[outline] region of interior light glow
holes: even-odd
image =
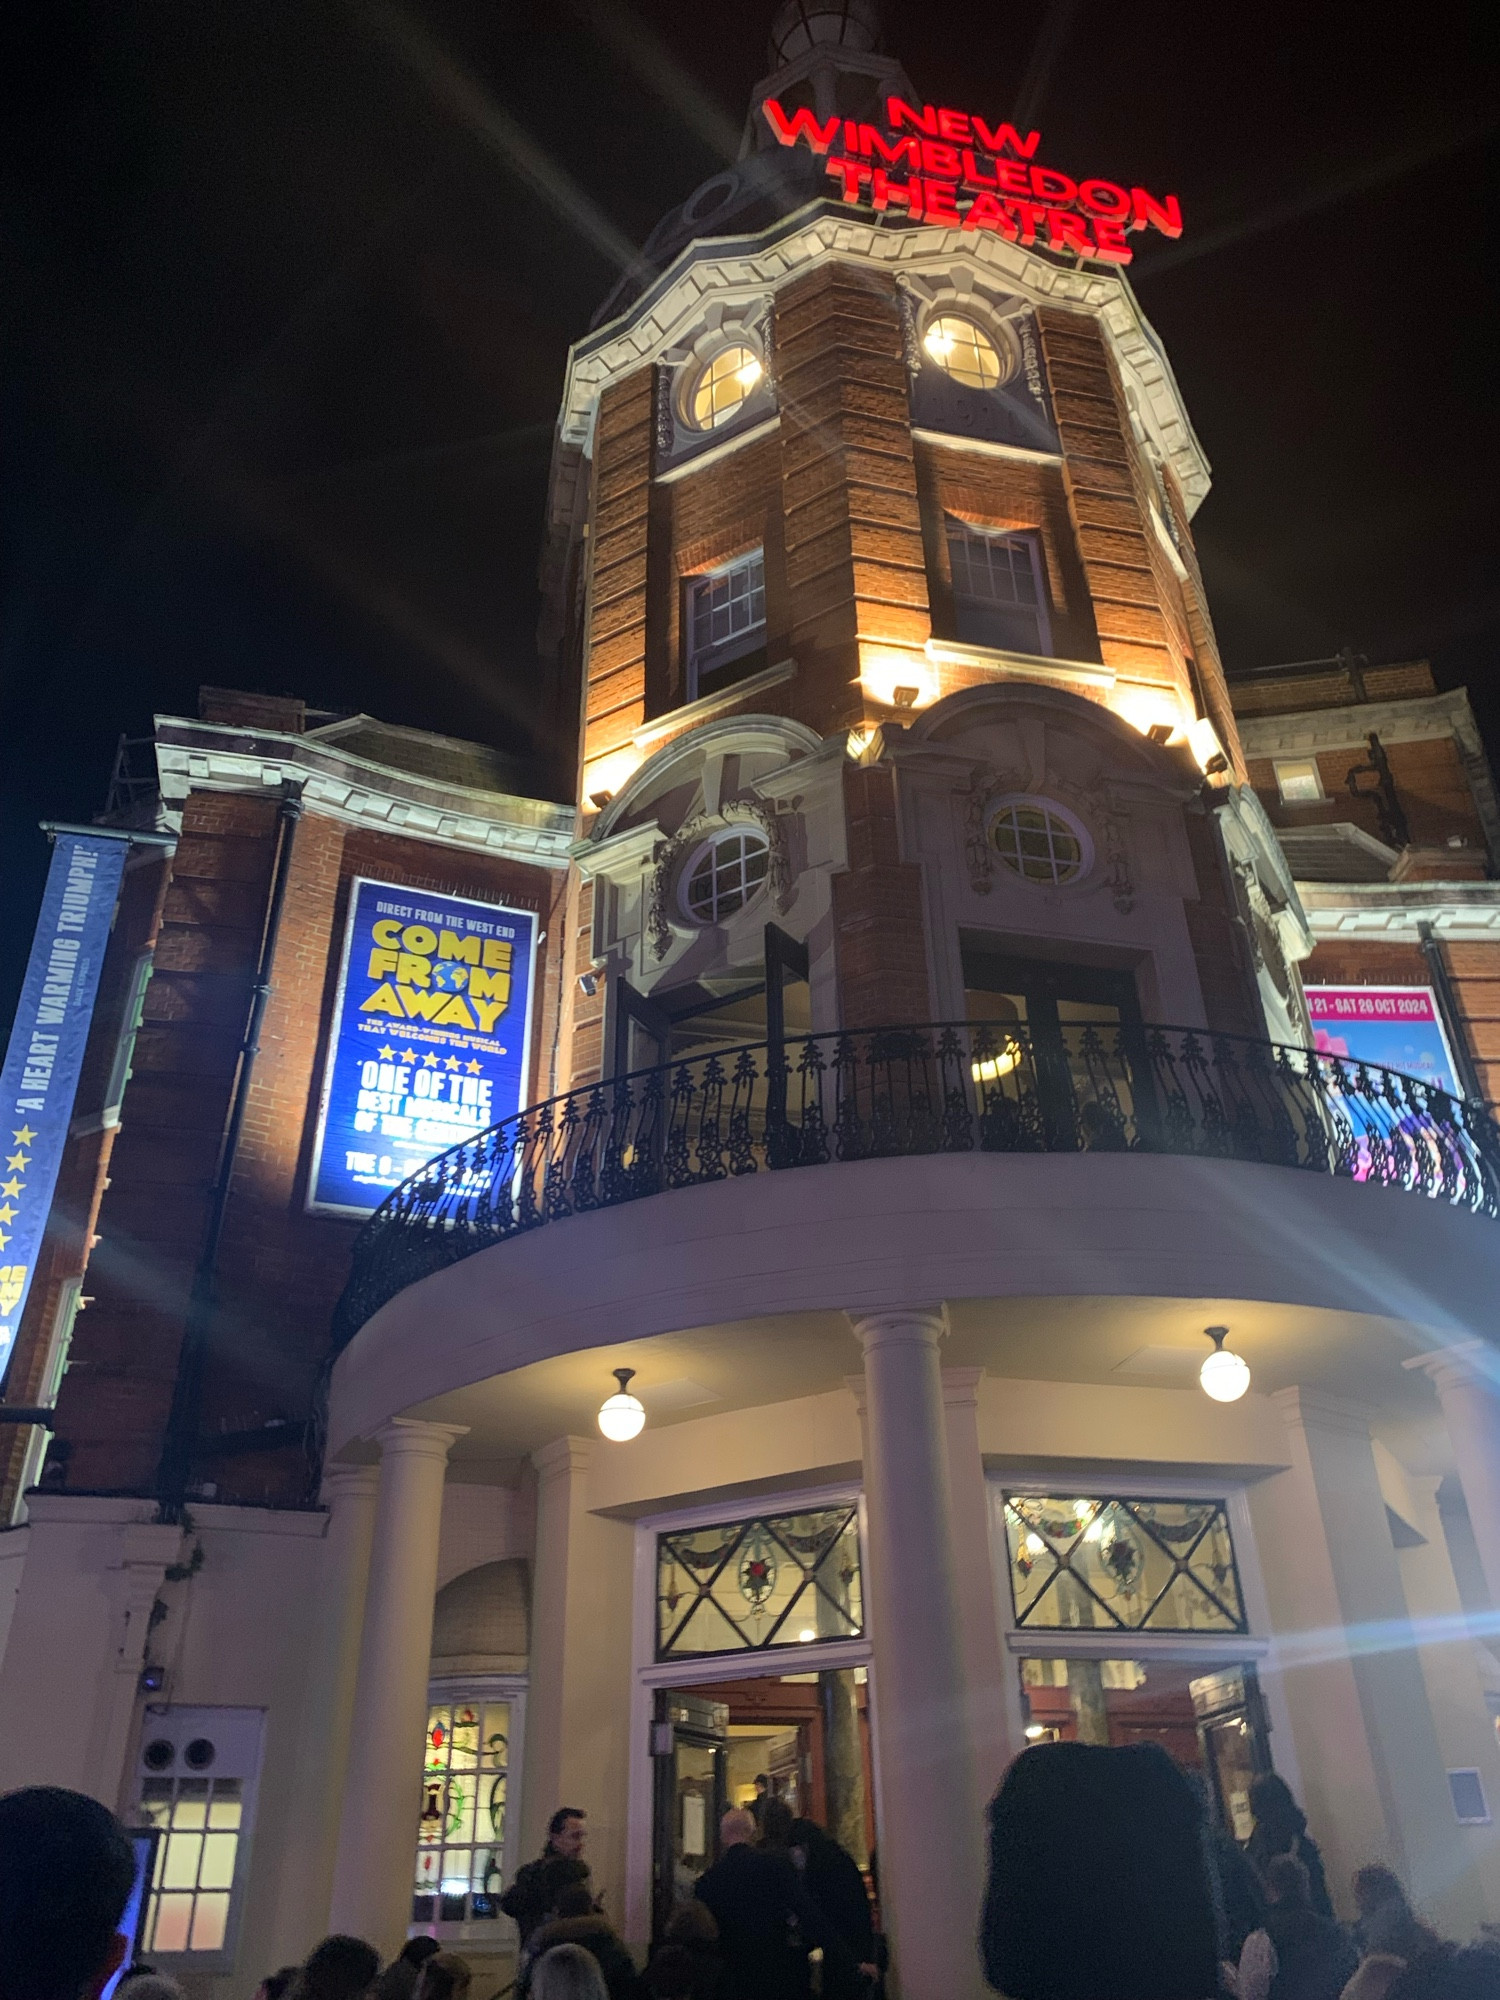
[[[931,326],[925,335],[923,344],[935,360],[943,361],[951,351],[954,344],[953,337],[939,320]]]
[[[808,1643],[816,1640],[817,1635],[815,1629],[803,1627],[798,1634],[799,1643]]]
[[[1024,1733],[1027,1738],[1034,1741],[1043,1737],[1046,1733],[1045,1727],[1041,1724],[1033,1723],[1026,1727]]]
[[[738,369],[737,376],[742,385],[748,390],[754,387],[762,377],[763,367],[758,359],[751,359]]]
[[[1028,1552],[1032,1554],[1038,1554],[1045,1553],[1046,1545],[1042,1538],[1033,1532],[1027,1532],[1024,1545]]]
[[[463,1896],[467,1894],[470,1886],[467,1877],[442,1878],[440,1885],[440,1893],[445,1896]]]
[[[628,1385],[636,1371],[628,1368],[620,1368],[613,1371],[619,1384],[619,1390],[604,1402],[598,1413],[598,1427],[606,1439],[617,1442],[629,1441],[639,1435],[645,1424],[645,1410],[639,1399],[629,1392]]]
[[[1216,1326],[1203,1329],[1214,1345],[1214,1351],[1204,1360],[1199,1373],[1200,1386],[1211,1399],[1223,1403],[1233,1402],[1243,1397],[1251,1383],[1251,1372],[1243,1357],[1223,1346],[1229,1331],[1227,1327]]]
[[[971,1073],[974,1083],[996,1082],[1016,1068],[1021,1059],[1020,1045],[1013,1041],[1008,1041],[994,1056],[974,1060],[971,1064]]]

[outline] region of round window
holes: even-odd
[[[743,344],[732,344],[720,349],[702,364],[691,380],[683,411],[694,428],[706,430],[720,426],[737,414],[763,378],[764,365],[753,349]]]
[[[1085,867],[1085,843],[1081,827],[1040,802],[1014,801],[999,808],[990,824],[990,840],[1003,862],[1028,881],[1051,885],[1065,884],[1076,879]]]
[[[1008,357],[1003,357],[994,340],[976,321],[964,315],[945,314],[933,319],[926,328],[922,343],[927,355],[958,382],[969,388],[987,390],[997,387],[1011,372]]]
[[[758,833],[737,831],[721,834],[699,851],[687,869],[684,880],[683,903],[691,919],[705,926],[722,922],[747,904],[764,884],[769,864],[769,844]]]

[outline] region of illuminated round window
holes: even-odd
[[[749,903],[764,883],[769,867],[769,846],[765,839],[752,832],[733,831],[721,834],[700,851],[689,866],[684,882],[683,903],[691,919],[705,926],[720,923]]]
[[[923,336],[923,346],[928,356],[957,381],[970,388],[985,390],[994,389],[1009,372],[994,341],[982,327],[966,316],[948,314],[932,319]]]
[[[720,349],[705,362],[692,380],[686,402],[686,414],[693,427],[706,430],[720,426],[736,415],[764,377],[763,363],[753,349],[743,344],[734,344]]]
[[[1020,801],[1002,806],[990,823],[990,841],[1004,862],[1027,881],[1057,886],[1075,880],[1083,871],[1085,863],[1084,836],[1078,826],[1042,804]]]

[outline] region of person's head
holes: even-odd
[[[991,1855],[983,1924],[983,1959],[989,1982],[1013,2000],[1208,2000],[1218,1986],[1216,1914],[1206,1863],[1201,1812],[1189,1786],[1166,1752],[1153,1742],[1115,1748],[1078,1743],[1051,1743],[1026,1750],[1013,1762],[990,1809]],[[1087,1924],[1077,1922],[1077,1882],[1109,1883],[1109,1895],[1092,1900]]]
[[[299,1968],[294,1965],[289,1965],[280,1968],[263,1979],[253,2000],[283,2000],[296,1977]]]
[[[1287,1845],[1306,1829],[1306,1817],[1296,1802],[1285,1780],[1274,1772],[1258,1774],[1251,1782],[1249,1797],[1256,1828]]]
[[[809,1857],[836,1845],[831,1836],[817,1822],[805,1816],[794,1819],[790,1833],[790,1846],[802,1849]]]
[[[758,1798],[763,1798],[770,1793],[770,1782],[768,1774],[762,1773],[755,1776],[754,1783],[755,1791]]]
[[[100,1802],[74,1791],[38,1786],[0,1796],[0,2000],[92,2000],[124,1960],[130,1943],[117,1929],[134,1880],[134,1856],[129,1839],[117,1819]]]
[[[1368,1864],[1355,1871],[1352,1884],[1355,1902],[1361,1916],[1366,1917],[1390,1905],[1404,1906],[1407,1900],[1404,1888],[1399,1879],[1390,1868],[1382,1864]]]
[[[360,2000],[379,1970],[379,1957],[373,1947],[361,1939],[342,1934],[333,1934],[323,1940],[310,1955],[298,1974],[290,2000]]]
[[[455,1954],[439,1950],[427,1956],[421,1970],[416,1990],[416,2000],[466,2000],[471,1980],[471,1968],[467,1960]]]
[[[608,1992],[598,1962],[591,1952],[576,1944],[561,1944],[550,1949],[537,1960],[531,1986],[532,2000],[608,2000]]]
[[[426,1934],[413,1937],[407,1940],[399,1955],[401,1961],[419,1968],[440,1951],[440,1945],[436,1938]],[[271,1996],[271,2000],[275,2000],[275,1996]]]
[[[129,2000],[185,2000],[184,1988],[174,1979],[153,1969],[127,1973],[116,1990],[116,1995],[127,1995]]]
[[[558,1918],[568,1919],[595,1914],[593,1898],[587,1883],[579,1882],[565,1885],[557,1895],[555,1907]]]
[[[757,1835],[757,1826],[754,1816],[744,1808],[730,1808],[721,1818],[719,1832],[721,1848],[725,1850],[753,1842]]]
[[[767,1798],[761,1812],[760,1829],[761,1844],[767,1848],[785,1849],[790,1846],[795,1816],[785,1800],[778,1798]]]
[[[1279,1854],[1272,1857],[1265,1867],[1265,1884],[1268,1897],[1278,1907],[1296,1910],[1305,1910],[1311,1908],[1310,1878],[1306,1867],[1291,1854]]]
[[[717,1921],[708,1906],[694,1896],[676,1905],[666,1926],[665,1938],[673,1943],[686,1946],[708,1946],[718,1942],[719,1930]]]
[[[551,1851],[568,1859],[581,1858],[586,1837],[585,1814],[582,1809],[563,1807],[553,1814],[548,1827],[548,1846]]]

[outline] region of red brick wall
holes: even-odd
[[[591,619],[586,656],[584,761],[594,759],[626,745],[645,718],[648,546],[650,519],[654,371],[648,367],[603,393],[596,430],[591,563]]]
[[[1462,838],[1474,859],[1482,861],[1486,851],[1484,834],[1456,743],[1450,736],[1417,741],[1384,744],[1399,802],[1406,814],[1413,844],[1444,846],[1451,834]],[[1280,798],[1272,758],[1257,758],[1248,766],[1249,778],[1274,825],[1288,828],[1350,821],[1374,837],[1383,839],[1374,802],[1351,798],[1346,781],[1349,769],[1368,760],[1368,750],[1361,746],[1317,753],[1316,760],[1328,800],[1322,804],[1284,805]],[[1368,790],[1375,780],[1367,773],[1358,783]]]
[[[189,800],[157,945],[157,962],[100,1225],[103,1241],[88,1274],[96,1303],[82,1320],[58,1409],[70,1489],[147,1490],[155,1474],[197,1259],[265,922],[276,839],[276,800],[195,792]],[[218,1261],[217,1304],[204,1374],[202,1434],[248,1431],[275,1419],[304,1420],[327,1349],[331,1312],[345,1281],[355,1222],[304,1213],[312,1138],[351,878],[360,875],[534,909],[546,934],[539,955],[531,1069],[532,1089],[549,1076],[557,993],[547,965],[561,911],[562,878],[554,871],[361,830],[307,812],[294,834],[287,894]],[[305,1493],[302,1453],[286,1447],[226,1458],[202,1454],[193,1478],[214,1481],[222,1498],[294,1505]]]
[[[845,764],[844,791],[850,867],[831,879],[841,1020],[848,1027],[864,1027],[931,1020],[932,1011],[919,866],[900,861],[894,781],[889,770]]]

